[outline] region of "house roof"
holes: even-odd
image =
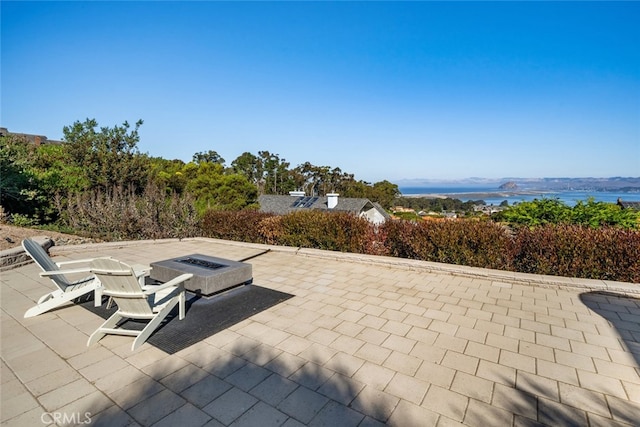
[[[260,195],[258,199],[261,211],[278,214],[284,214],[301,210],[306,209],[329,210],[326,196],[316,197],[312,197],[306,196],[300,197],[284,195]],[[350,212],[358,214],[364,211],[374,208],[380,212],[386,219],[391,218],[382,207],[377,203],[373,202],[366,198],[353,198],[339,197],[338,202],[335,208],[331,209],[333,211]]]
[[[640,210],[640,202],[634,201],[624,201],[620,199],[618,199],[618,205],[625,209],[629,209]]]

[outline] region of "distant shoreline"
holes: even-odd
[[[447,199],[446,198],[458,199],[479,200],[491,198],[503,198],[522,196],[538,196],[543,197],[550,194],[557,194],[557,192],[549,191],[536,191],[519,190],[515,191],[506,191],[484,192],[447,193],[449,194],[439,193],[407,194],[402,194],[401,197],[414,198]]]
[[[443,200],[449,198],[459,200],[463,202],[474,201],[482,201],[487,205],[499,205],[506,201],[510,204],[531,201],[538,199],[556,199],[571,206],[579,202],[586,202],[591,199],[597,202],[616,203],[621,199],[629,202],[636,201],[640,202],[640,192],[608,191],[587,191],[581,190],[559,191],[552,189],[538,190],[526,189],[506,189],[502,190],[496,189],[481,188],[475,191],[471,188],[430,188],[410,188],[416,193],[411,192],[407,194],[401,192],[401,197],[412,198],[438,199]]]

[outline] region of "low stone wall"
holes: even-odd
[[[24,250],[21,245],[20,247],[18,247],[0,251],[0,271],[5,271],[33,262],[32,258]],[[31,238],[31,239],[40,244],[47,252],[54,244],[53,240],[49,237],[45,236],[39,236]]]

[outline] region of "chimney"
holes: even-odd
[[[289,194],[290,196],[299,197],[303,197],[305,196],[305,192],[303,191],[290,191]]]
[[[336,207],[338,203],[338,198],[339,194],[335,193],[328,193],[327,196],[327,203],[328,209],[332,209]]]

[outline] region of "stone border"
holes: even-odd
[[[0,251],[0,271],[6,271],[33,262],[32,258],[27,254],[22,246],[12,248]],[[37,236],[30,238],[38,243],[47,251],[55,244],[49,236]]]
[[[166,244],[184,241],[200,241],[272,251],[292,253],[296,255],[317,258],[338,260],[368,264],[384,265],[397,268],[475,278],[496,282],[496,285],[510,283],[551,288],[570,288],[583,291],[603,291],[614,292],[634,297],[640,297],[640,284],[613,281],[532,274],[464,266],[383,256],[357,254],[324,250],[240,242],[200,237],[193,238],[130,241],[57,246],[51,247],[51,254],[59,254],[98,247],[105,248],[119,248],[147,244]]]

